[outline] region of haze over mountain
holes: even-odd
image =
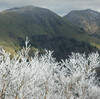
[[[51,11],[47,9],[31,6],[25,6],[27,7],[23,7],[8,9],[4,11],[0,12],[0,45],[5,46],[3,47],[13,53],[15,53],[16,50],[18,50],[24,45],[25,37],[28,36],[31,41],[32,47],[33,49],[37,48],[43,51],[44,48],[51,49],[49,50],[54,50],[54,56],[60,59],[64,58],[65,59],[67,55],[69,55],[72,51],[77,52],[81,52],[82,54],[85,50],[86,53],[90,53],[91,51],[95,51],[98,49],[90,45],[93,44],[98,46],[100,44],[100,40],[98,38],[94,37],[89,37],[91,36],[87,34],[86,31],[79,31],[81,30],[77,29],[77,26],[73,24],[74,23],[69,21],[71,20],[65,19],[63,18]]]

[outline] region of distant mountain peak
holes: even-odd
[[[7,11],[20,11],[31,10],[38,7],[33,6],[25,6],[23,7],[15,7],[10,9],[4,10]]]
[[[93,11],[94,13],[94,10],[90,9],[86,9],[82,11]]]
[[[72,11],[63,17],[65,18],[74,24],[78,26],[78,28],[79,28],[83,31],[88,32],[86,33],[92,34],[96,33],[96,34],[100,33],[100,19],[99,21],[100,17],[100,13],[96,11],[90,9],[86,9],[84,10],[80,10]]]
[[[99,14],[99,12],[97,11],[95,11],[91,9],[86,9],[82,10],[73,10],[66,15],[65,16],[69,15],[70,14],[83,13],[84,13],[87,14],[85,13],[90,14]]]
[[[99,13],[100,12],[90,9],[86,9],[84,10],[80,10],[81,12],[85,12],[93,14],[95,13]]]
[[[11,12],[23,14],[26,15],[24,14],[29,15],[27,14],[31,15],[35,14],[38,13],[36,14],[41,14],[41,13],[45,15],[45,14],[49,14],[49,12],[52,16],[52,14],[56,14],[57,16],[57,14],[53,12],[48,9],[34,6],[26,6],[22,7],[16,7],[9,9],[6,10],[1,12],[1,13],[5,12],[4,13],[8,12],[7,13]]]

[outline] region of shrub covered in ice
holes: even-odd
[[[28,53],[30,49],[30,44],[28,47],[28,38],[25,43],[27,45],[20,51],[19,51],[17,55],[16,55],[12,58],[10,58],[10,54],[6,52],[3,48],[0,48],[0,99],[100,99],[100,89],[98,85],[98,80],[96,77],[96,73],[95,69],[100,66],[100,57],[98,53],[94,53],[90,54],[87,58],[85,54],[74,53],[67,59],[65,61],[63,60],[60,62],[56,62],[52,55],[53,52],[45,50],[47,52],[43,55],[38,55],[38,50],[36,53],[34,57],[30,57],[29,58]]]

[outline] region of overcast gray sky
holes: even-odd
[[[100,12],[100,0],[0,0],[0,11],[10,8],[15,7],[25,6],[29,5],[33,5],[35,6],[47,8],[53,11],[62,16],[66,14],[72,10],[76,10],[89,9],[95,10]]]

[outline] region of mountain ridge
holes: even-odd
[[[19,40],[25,40],[25,39],[27,35],[31,40],[33,43],[33,39],[31,39],[34,36],[43,35],[47,35],[51,37],[53,36],[57,36],[66,34],[66,32],[70,34],[71,33],[78,32],[70,24],[66,22],[58,15],[51,11],[47,9],[35,7],[31,7],[29,6],[27,7],[22,7],[15,9],[17,8],[13,8],[9,10],[3,11],[0,14],[0,45],[4,46],[6,49],[14,52],[13,49],[16,50],[17,50],[22,46],[19,46],[21,41]],[[19,12],[20,8],[22,11]],[[69,28],[73,28],[72,30]],[[24,8],[24,13],[23,11]],[[14,11],[11,11],[12,10]],[[17,10],[19,11],[16,11]]]
[[[66,58],[68,54],[70,54],[72,51],[79,52],[83,53],[85,51],[88,53],[90,53],[90,51],[94,51],[99,50],[91,45],[95,44],[99,45],[100,44],[100,40],[95,37],[91,37],[86,33],[77,29],[77,26],[73,25],[71,22],[64,19],[55,13],[47,9],[37,7],[33,7],[27,6],[29,7],[25,7],[15,8],[9,9],[0,13],[0,45],[4,46],[7,50],[12,51],[14,53],[18,50],[24,45],[25,37],[28,36],[32,43],[32,47],[33,49],[37,48],[43,51],[44,48],[46,48],[50,50],[53,50],[54,47],[54,53],[55,57],[61,58]],[[95,41],[91,41],[94,40],[95,38]],[[55,40],[56,39],[58,40]]]

